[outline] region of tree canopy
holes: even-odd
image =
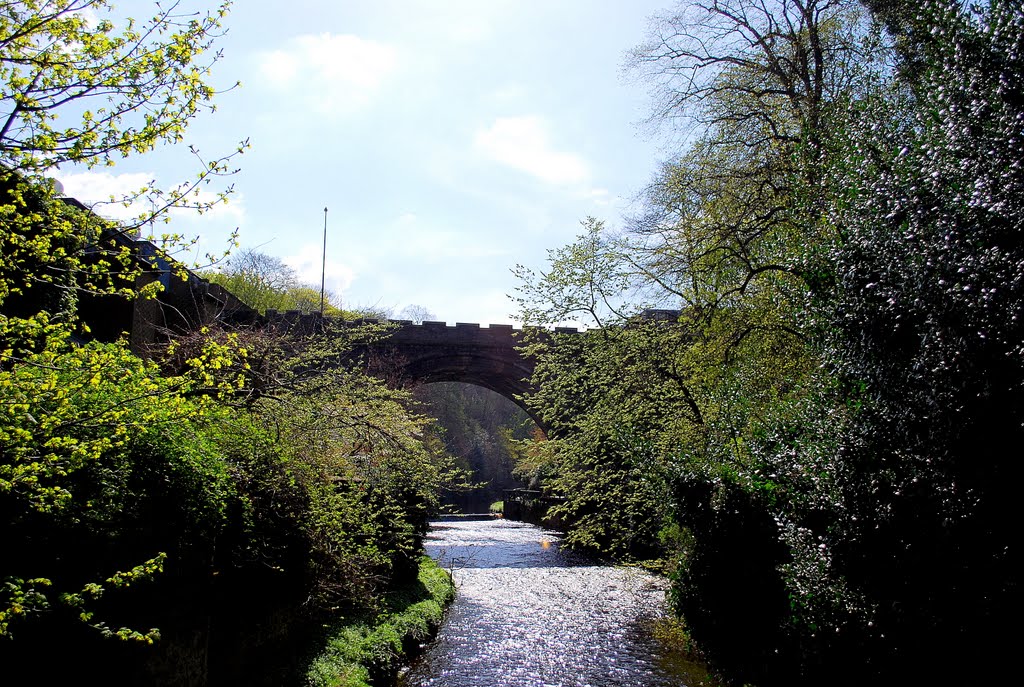
[[[616,232],[594,219],[576,243],[553,252],[549,270],[522,272],[521,313],[530,322],[550,325],[575,316],[599,327],[584,340],[538,340],[528,349],[538,356],[533,410],[555,429],[547,488],[564,497],[570,543],[622,555],[637,551],[631,532],[657,532],[674,557],[674,599],[697,641],[731,677],[758,684],[854,684],[865,680],[974,679],[989,672],[1014,588],[1010,496],[1018,468],[1003,449],[1021,442],[1020,232],[1021,98],[1024,15],[1016,3],[994,2],[975,7],[941,0],[913,4],[804,0],[690,2],[654,23],[651,39],[631,54],[631,66],[655,88],[655,117],[686,146],[652,181],[637,212]],[[675,326],[635,317],[651,304],[678,310]],[[931,673],[927,656],[960,655]],[[862,666],[837,677],[834,666]]]
[[[6,3],[0,13],[0,168],[23,177],[45,174],[62,165],[114,165],[118,159],[151,151],[158,145],[182,143],[188,123],[203,111],[213,111],[216,92],[210,82],[211,69],[222,54],[214,49],[231,2],[224,2],[212,10],[192,10],[184,0],[152,5],[152,16],[141,21],[116,13],[108,0],[62,0],[58,2],[27,1]],[[167,190],[150,184],[111,202],[128,204],[145,198],[148,208],[139,221],[151,221],[173,207],[188,207],[202,212],[227,197],[221,190],[210,200],[196,192],[216,177],[231,173],[227,161],[233,156],[205,159],[193,148],[199,167],[197,176]]]
[[[320,289],[302,282],[295,270],[276,257],[250,250],[242,250],[234,253],[217,269],[203,270],[203,277],[224,287],[248,305],[263,314],[269,309],[280,311],[296,310],[307,313],[320,311]],[[334,316],[344,315],[339,296],[327,291],[324,314]]]

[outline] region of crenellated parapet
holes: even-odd
[[[311,333],[322,330],[325,322],[346,322],[354,325],[365,324],[377,324],[392,325],[409,337],[427,339],[438,337],[447,340],[457,337],[464,337],[484,342],[518,337],[524,331],[511,324],[486,324],[457,322],[453,324],[441,321],[424,321],[417,324],[411,320],[395,319],[362,318],[350,320],[340,320],[330,317],[323,318],[318,312],[304,312],[296,310],[280,311],[269,309],[265,317],[268,324],[274,326],[286,326],[295,331]],[[555,333],[580,333],[576,327],[556,327],[551,330]]]

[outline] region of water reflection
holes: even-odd
[[[488,521],[436,523],[427,543],[428,552],[452,572],[460,593],[435,644],[404,677],[403,686],[489,687],[502,685],[540,687],[608,687],[624,685],[666,686],[684,684],[657,661],[658,648],[646,629],[661,613],[664,601],[664,581],[639,571],[591,565],[560,548],[558,534],[523,523],[495,520]]]

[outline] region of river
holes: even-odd
[[[661,687],[686,685],[686,666],[671,658],[651,635],[652,624],[663,614],[665,581],[639,570],[590,564],[559,547],[559,534],[527,524],[503,520],[435,522],[426,543],[427,552],[451,571],[459,591],[436,641],[399,681],[403,687],[616,687],[630,685]]]

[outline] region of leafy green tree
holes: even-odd
[[[636,311],[637,306],[628,300],[631,284],[625,258],[606,234],[605,223],[590,216],[582,223],[584,230],[573,243],[561,248],[547,251],[550,266],[547,272],[538,272],[524,265],[517,265],[512,272],[521,282],[516,288],[517,294],[514,298],[524,324],[542,326],[576,321],[586,327],[599,327],[622,321]]]
[[[225,2],[208,12],[191,12],[181,0],[162,5],[154,3],[152,17],[141,21],[117,15],[108,0],[62,0],[55,2],[27,1],[6,3],[0,16],[0,86],[4,105],[0,109],[0,167],[24,180],[62,165],[114,165],[118,159],[151,151],[158,145],[182,143],[188,123],[201,112],[213,110],[214,89],[208,81],[210,71],[221,55],[214,47],[230,4]],[[209,161],[201,158],[197,177],[171,189],[160,189],[150,184],[112,202],[128,204],[145,198],[151,208],[139,221],[151,221],[173,207],[190,207],[203,212],[212,205],[196,192],[218,176],[228,173],[227,158]],[[219,194],[214,203],[224,201],[226,194]]]
[[[5,85],[4,125],[0,129],[0,148],[5,167],[25,173],[39,172],[61,162],[107,163],[129,154],[149,152],[158,142],[181,142],[186,123],[203,108],[209,108],[215,91],[204,79],[219,55],[199,57],[211,49],[227,11],[226,3],[204,16],[184,13],[181,1],[154,7],[155,15],[147,22],[99,17],[110,14],[113,6],[104,0],[65,0],[58,2],[25,1],[7,4],[0,19],[2,80]],[[58,114],[65,115],[73,102],[80,108],[76,123],[66,127],[55,126]]]
[[[1001,447],[1020,443],[1020,276],[1021,42],[1023,16],[1015,3],[866,3],[877,12],[873,23],[847,2],[703,3],[667,23],[638,57],[671,85],[658,115],[695,114],[691,151],[665,170],[648,193],[648,207],[621,236],[588,237],[555,254],[552,270],[528,278],[526,314],[560,315],[568,304],[612,303],[619,313],[646,301],[678,307],[679,345],[669,346],[653,326],[634,339],[645,355],[630,356],[630,318],[602,318],[607,326],[586,345],[558,336],[538,344],[536,412],[561,429],[559,473],[598,476],[650,453],[667,481],[671,517],[687,531],[672,591],[698,642],[732,676],[761,684],[886,681],[986,682],[1006,668],[990,656],[1007,654],[1005,628],[1015,587],[1011,506],[1018,469]],[[601,462],[623,430],[642,440],[624,456]],[[612,501],[592,509],[593,522],[614,522],[617,512]],[[587,479],[573,478],[582,496],[569,513],[584,513]],[[927,656],[958,656],[937,666]],[[837,677],[835,665],[858,666]],[[635,362],[651,360],[649,377]],[[587,531],[584,517],[569,525]]]
[[[129,611],[137,583],[186,558],[206,555],[221,525],[231,489],[224,469],[207,437],[208,422],[216,412],[205,400],[189,398],[198,376],[163,378],[155,367],[129,354],[126,344],[76,347],[74,336],[88,333],[76,320],[80,297],[142,298],[155,296],[154,289],[138,290],[135,280],[145,266],[132,251],[133,225],[116,226],[71,203],[57,200],[55,187],[40,175],[59,165],[113,165],[118,158],[179,141],[188,122],[209,104],[214,93],[206,80],[209,65],[195,61],[216,39],[226,6],[208,14],[185,15],[177,2],[141,24],[103,19],[112,10],[106,2],[7,2],[0,12],[0,238],[0,390],[4,415],[0,438],[0,494],[5,546],[0,636],[22,636],[21,649],[31,654],[35,633],[52,634],[66,620],[92,626],[102,634],[153,642],[155,615]],[[152,209],[143,219],[165,218],[170,207],[210,208],[197,194],[201,186],[228,171],[224,159],[202,163],[197,177],[172,189],[145,188],[118,201],[130,202],[148,194]],[[173,250],[179,237],[165,236],[162,250]],[[192,370],[204,367],[200,353]]]
[[[67,326],[74,318],[77,293],[135,295],[135,278],[143,267],[130,253],[131,236],[143,222],[168,219],[171,208],[190,208],[201,212],[226,199],[228,191],[210,196],[198,192],[219,177],[232,173],[227,163],[248,144],[243,141],[233,153],[213,161],[197,156],[199,170],[194,178],[166,190],[151,184],[110,202],[129,205],[142,199],[149,208],[135,223],[116,226],[55,199],[55,188],[42,175],[59,166],[114,165],[118,159],[152,150],[158,145],[180,143],[190,120],[213,107],[214,88],[208,83],[209,71],[220,57],[213,47],[227,11],[227,3],[208,13],[190,13],[181,2],[153,6],[154,15],[142,23],[117,15],[106,0],[64,0],[60,2],[6,2],[0,15],[0,209],[3,220],[0,248],[0,340],[11,343],[23,337],[34,341],[52,326]],[[170,234],[161,237],[161,251],[172,252],[186,244],[182,236]]]
[[[16,622],[44,612],[77,616],[106,633],[152,642],[157,631],[140,633],[128,627],[109,631],[105,621],[94,617],[93,603],[108,590],[126,586],[135,578],[158,572],[169,553],[181,556],[182,546],[207,547],[222,524],[230,490],[225,467],[208,441],[208,425],[219,412],[209,397],[190,397],[196,377],[163,377],[154,363],[139,360],[119,344],[92,344],[55,353],[50,346],[0,371],[4,415],[0,427],[0,505],[4,514],[4,539],[8,550],[2,572],[6,589],[5,607],[0,612],[3,636],[14,634]],[[219,352],[202,362],[195,358],[194,368],[220,365]]]
[[[620,326],[579,333],[544,334],[526,342],[525,352],[538,358],[534,380],[538,390],[528,398],[550,434],[543,440],[530,442],[520,448],[519,471],[539,482],[550,494],[566,499],[550,512],[567,530],[566,543],[605,557],[648,559],[658,554],[658,533],[667,525],[671,512],[666,507],[668,471],[663,458],[669,433],[691,433],[700,421],[685,381],[677,375],[675,352],[689,344],[689,334],[673,324],[636,318]]]
[[[876,99],[883,83],[888,44],[853,2],[784,1],[769,3],[724,1],[691,4],[656,25],[654,38],[633,55],[633,65],[655,81],[662,120],[685,120],[690,148],[659,175],[647,191],[644,208],[619,235],[597,228],[573,246],[553,254],[552,269],[538,276],[526,274],[524,312],[549,325],[562,313],[604,303],[603,329],[586,346],[556,339],[538,345],[536,412],[562,428],[560,474],[580,473],[573,484],[595,483],[614,466],[625,475],[636,465],[661,487],[646,498],[660,507],[660,524],[685,544],[685,558],[675,561],[674,599],[707,652],[744,681],[793,680],[872,621],[861,590],[850,589],[821,547],[836,522],[838,434],[853,415],[822,354],[819,320],[808,317],[807,305],[832,297],[834,266],[827,257],[838,235],[824,212],[840,188],[831,173],[846,150],[840,127],[848,111]],[[675,326],[635,317],[650,305],[673,308]],[[625,501],[621,496],[591,509],[597,520],[615,521],[604,509]],[[624,516],[608,532],[628,530]],[[582,517],[569,527],[587,528]],[[622,453],[609,461],[616,444]]]
[[[55,197],[55,187],[40,175],[59,165],[111,165],[122,156],[149,151],[159,144],[180,142],[187,123],[210,104],[215,91],[206,83],[215,52],[205,64],[198,61],[218,35],[227,5],[207,14],[185,14],[180,3],[154,7],[155,15],[145,23],[108,19],[113,9],[104,1],[71,1],[6,3],[0,13],[0,264],[0,362],[4,414],[0,491],[12,558],[5,558],[4,635],[15,620],[46,608],[78,608],[82,619],[108,631],[87,606],[104,592],[155,572],[174,543],[158,537],[138,550],[127,544],[117,555],[90,558],[44,546],[51,534],[65,543],[81,532],[80,544],[121,536],[136,502],[151,502],[152,493],[131,487],[133,480],[177,480],[186,514],[167,522],[215,529],[207,510],[223,508],[216,468],[204,449],[188,449],[187,433],[202,434],[203,403],[185,398],[196,378],[160,379],[154,367],[129,355],[126,344],[75,348],[71,335],[85,333],[75,320],[79,296],[152,297],[154,290],[137,291],[135,279],[143,268],[131,251],[132,226],[118,227]],[[225,159],[203,163],[196,178],[170,190],[147,188],[120,200],[128,203],[148,194],[153,207],[144,219],[165,216],[171,207],[207,208],[210,204],[196,200],[199,188],[228,170]],[[126,629],[115,634],[150,640],[153,634]],[[221,364],[213,358],[196,357],[194,368]],[[169,250],[179,243],[179,237],[165,236],[164,247]],[[201,473],[210,478],[211,491],[203,491]],[[181,432],[165,430],[177,422]]]
[[[176,340],[164,366],[172,375],[194,370],[202,375],[202,388],[239,413],[237,427],[224,427],[230,461],[253,470],[254,488],[270,492],[253,498],[281,501],[287,507],[276,516],[277,506],[269,505],[250,511],[258,521],[266,510],[270,520],[254,529],[275,538],[287,534],[291,573],[311,588],[311,613],[342,603],[372,603],[376,592],[409,574],[418,558],[429,515],[437,510],[439,491],[455,477],[449,456],[424,441],[429,419],[409,411],[414,404],[410,394],[368,374],[355,351],[386,336],[389,325],[352,323],[329,317],[313,333],[283,329],[202,330]],[[216,367],[206,364],[195,370],[197,356],[211,347],[233,353]],[[259,449],[255,453],[247,443],[251,434]],[[319,561],[318,573],[310,571],[310,561]]]

